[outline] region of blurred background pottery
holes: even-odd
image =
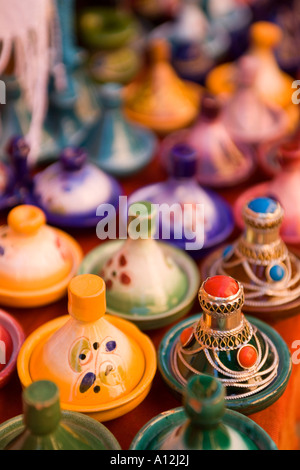
[[[86,147],[92,161],[98,165],[104,171],[119,177],[125,177],[136,173],[148,164],[154,156],[157,144],[157,139],[154,133],[150,130],[130,121],[123,112],[123,89],[120,84],[114,83],[109,83],[100,88],[99,94],[102,110],[101,117],[90,136],[89,141]]]
[[[202,188],[197,181],[197,152],[188,145],[179,143],[170,149],[170,154],[167,158],[169,178],[165,181],[143,187],[132,193],[129,198],[129,203],[145,200],[149,201],[153,204],[166,204],[173,216],[166,217],[159,215],[156,236],[162,239],[164,233],[171,234],[167,237],[171,243],[178,247],[187,251],[194,257],[204,256],[206,250],[220,243],[230,235],[233,229],[233,220],[230,207],[225,200],[212,190]]]
[[[0,273],[1,286],[0,291],[0,302],[4,305],[19,307],[31,307],[45,305],[55,301],[65,295],[68,283],[77,271],[82,258],[82,252],[80,246],[72,237],[61,231],[46,225],[46,219],[42,210],[34,206],[28,205],[20,205],[11,210],[8,216],[7,225],[2,226],[0,233],[1,244]]]

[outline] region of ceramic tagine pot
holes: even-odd
[[[182,4],[182,0],[142,0],[144,1],[136,0],[130,0],[130,5],[136,13],[147,20],[155,23],[157,22],[159,23],[167,18],[173,18],[177,15],[180,8]]]
[[[181,317],[189,311],[193,303],[199,287],[200,280],[196,263],[183,251],[174,247],[169,243],[157,241],[153,236],[156,228],[156,208],[146,202],[140,202],[130,206],[128,210],[128,218],[127,239],[114,240],[103,243],[87,255],[82,263],[78,273],[87,273],[100,274],[105,281],[107,290],[107,311],[111,314],[131,321],[144,330],[161,327]],[[140,233],[135,232],[140,228]]]
[[[248,55],[244,55],[237,63],[235,83],[236,87],[235,91],[229,98],[224,105],[223,120],[225,125],[235,140],[241,142],[251,145],[257,146],[282,139],[289,131],[289,121],[287,113],[280,106],[268,103],[261,95],[256,85],[260,64],[255,56]]]
[[[189,379],[193,377],[205,374],[213,376],[222,382],[226,390],[226,406],[235,411],[239,411],[247,415],[264,409],[276,401],[282,394],[286,388],[291,371],[291,363],[290,354],[287,346],[276,331],[260,320],[250,317],[245,317],[243,313],[244,294],[242,284],[229,276],[219,275],[208,278],[202,285],[199,291],[199,301],[202,313],[184,320],[173,327],[164,337],[159,348],[159,367],[163,377],[170,388],[177,394],[182,395]]]
[[[102,204],[108,204],[112,205],[117,209],[119,202],[119,196],[123,193],[118,181],[107,175],[93,163],[88,161],[87,154],[84,149],[68,147],[61,153],[59,161],[52,164],[45,169],[36,174],[33,179],[32,203],[38,205],[44,212],[49,223],[53,225],[68,227],[91,227],[96,226],[100,219],[97,215],[97,208]]]
[[[188,381],[184,393],[183,406],[162,413],[151,420],[136,435],[130,447],[131,450],[188,450],[277,450],[276,445],[264,430],[253,421],[240,413],[226,409],[225,388],[221,382],[215,378],[207,375],[191,377]]]
[[[300,19],[300,10],[298,1],[292,0],[285,5],[283,4],[277,9],[276,20],[282,31],[282,38],[276,52],[278,62],[283,70],[293,76],[297,75],[299,69],[300,61],[299,47],[300,41],[299,31]]]
[[[55,301],[65,295],[69,281],[77,271],[82,258],[82,251],[76,241],[66,233],[46,225],[46,219],[42,210],[34,206],[28,205],[20,205],[11,210],[8,216],[7,225],[3,225],[0,230],[0,304],[16,307],[31,307],[44,305]]]
[[[223,187],[236,185],[247,179],[254,170],[256,163],[254,152],[250,146],[244,143],[235,141],[225,125],[222,118],[223,114],[223,107],[221,102],[217,97],[208,94],[203,96],[201,104],[201,113],[195,125],[188,129],[176,132],[171,134],[165,138],[161,146],[162,165],[168,165],[170,158],[172,154],[171,149],[178,144],[186,144],[195,150],[197,154],[197,173],[196,177],[198,182],[206,186],[217,187]]]
[[[99,276],[88,274],[74,277],[68,285],[68,308],[69,314],[46,323],[31,334],[25,341],[19,354],[17,367],[21,384],[25,387],[38,380],[50,380],[56,383],[60,391],[61,407],[65,410],[83,412],[100,421],[111,420],[132,410],[145,398],[149,391],[156,371],[156,352],[149,338],[131,323],[119,318],[106,315],[106,302],[105,283]]]
[[[288,249],[279,234],[280,227],[283,217],[283,211],[279,203],[269,198],[262,197],[250,200],[243,208],[243,216],[245,227],[243,234],[232,244],[213,253],[203,263],[202,272],[205,277],[224,274],[232,276],[243,284],[245,294],[244,311],[256,315],[268,318],[274,318],[278,316],[287,316],[299,313],[300,297],[300,278],[299,274],[300,264],[299,254]]]
[[[0,388],[6,385],[15,370],[19,351],[23,343],[25,336],[23,329],[17,320],[13,316],[2,310],[0,310]]]
[[[102,113],[97,125],[91,134],[87,147],[92,160],[103,170],[118,177],[127,176],[137,172],[147,165],[153,157],[157,146],[157,139],[154,133],[148,129],[129,121],[123,112],[123,90],[120,84],[111,83],[102,86],[100,90],[100,100],[102,109]]]
[[[81,39],[87,48],[94,50],[99,50],[118,49],[134,40],[138,33],[138,23],[134,15],[127,10],[121,8],[109,7],[90,7],[85,9],[80,13],[79,22],[79,26]]]
[[[121,450],[119,443],[105,426],[93,419],[80,413],[60,410],[60,401],[59,390],[54,382],[43,380],[32,383],[22,392],[23,414],[11,419],[0,425],[0,450],[7,450]]]
[[[168,165],[169,177],[166,181],[150,185],[140,189],[131,194],[129,198],[129,203],[146,200],[152,203],[167,206],[169,211],[169,217],[159,216],[156,236],[163,239],[168,235],[171,243],[178,247],[187,251],[194,257],[204,256],[208,250],[220,243],[229,236],[233,229],[233,220],[231,209],[225,200],[212,190],[204,189],[199,186],[197,180],[197,155],[195,150],[185,143],[180,143],[171,148],[168,158]]]
[[[150,38],[159,37],[167,39],[170,42],[172,50],[172,64],[179,75],[186,80],[196,81],[202,83],[207,73],[225,53],[228,49],[230,44],[229,36],[224,28],[209,21],[206,15],[200,7],[198,0],[187,0],[181,6],[179,11],[174,20],[165,22],[157,27],[150,33]]]
[[[165,40],[161,38],[157,38],[150,41],[149,52],[149,63],[142,74],[127,87],[125,95],[125,112],[130,119],[150,128],[159,134],[165,134],[187,126],[192,123],[198,114],[200,100],[201,90],[200,86],[192,82],[183,81],[177,75],[170,63],[170,56],[171,52],[169,43]]]
[[[250,46],[247,53],[256,59],[259,64],[258,70],[255,81],[257,90],[267,103],[272,106],[277,105],[284,109],[288,116],[289,124],[289,130],[293,131],[298,124],[299,114],[297,107],[292,103],[291,96],[293,78],[282,71],[278,65],[274,53],[274,49],[280,42],[282,33],[280,28],[275,24],[262,21],[258,21],[250,26]],[[221,94],[225,97],[232,95],[236,88],[236,78],[237,62],[223,64],[218,66],[207,75],[206,86],[211,92],[217,94]]]
[[[268,167],[269,173],[273,172],[273,178],[263,183],[254,186],[245,191],[238,198],[235,203],[234,211],[237,224],[242,228],[245,225],[242,217],[242,211],[245,204],[252,199],[262,197],[269,197],[279,202],[284,210],[284,216],[280,230],[281,237],[286,243],[295,244],[299,243],[300,239],[300,214],[299,210],[300,154],[300,145],[299,136],[296,136],[290,140],[287,140],[276,146],[269,147],[267,151],[260,153],[260,162],[263,162],[263,167]]]

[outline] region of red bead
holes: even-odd
[[[180,341],[182,345],[185,345],[188,341],[193,333],[193,327],[188,327],[181,332],[180,337]]]
[[[258,357],[258,353],[255,347],[251,345],[246,345],[248,346],[243,346],[239,351],[237,356],[239,364],[245,369],[250,368],[256,363]]]
[[[207,293],[212,296],[222,298],[226,298],[231,296],[237,294],[239,287],[237,282],[232,278],[228,276],[222,275],[218,275],[208,279],[205,283],[204,288]]]

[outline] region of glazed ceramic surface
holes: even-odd
[[[237,223],[241,227],[245,226],[242,217],[242,210],[245,204],[252,199],[260,197],[269,197],[279,201],[284,211],[284,216],[281,227],[280,234],[284,242],[293,244],[299,243],[300,239],[299,222],[300,218],[299,207],[299,189],[300,173],[299,169],[300,155],[299,136],[295,137],[279,146],[272,147],[264,157],[264,166],[267,165],[273,172],[273,178],[269,181],[253,186],[240,195],[235,204],[234,212]]]
[[[250,419],[236,412],[225,409],[224,388],[220,382],[214,378],[205,375],[196,376],[189,380],[184,395],[184,406],[160,414],[147,423],[138,433],[131,444],[130,449],[137,450],[246,450],[277,450],[276,446],[263,429]]]
[[[129,121],[123,112],[122,106],[123,100],[123,89],[119,84],[111,83],[102,86],[100,92],[100,99],[102,106],[102,112],[100,120],[91,135],[87,147],[91,159],[102,169],[107,172],[120,177],[131,175],[146,166],[153,157],[156,149],[157,141],[156,137],[151,131]]]
[[[123,414],[141,402],[149,391],[156,367],[155,351],[150,340],[135,327],[124,320],[115,319],[105,315],[106,306],[104,281],[98,276],[88,274],[76,277],[69,283],[69,315],[44,325],[32,334],[25,342],[19,356],[18,371],[22,385],[26,386],[37,380],[50,380],[56,382],[60,391],[62,408],[73,411],[87,412],[97,419],[101,420],[112,419]]]
[[[210,255],[203,265],[202,272],[205,277],[220,274],[224,274],[232,276],[239,280],[243,284],[245,291],[245,297],[244,310],[255,315],[266,315],[272,318],[278,316],[286,316],[298,313],[300,289],[299,268],[299,254],[289,250],[279,235],[280,226],[284,215],[281,207],[278,202],[266,197],[259,197],[251,200],[244,206],[242,214],[246,227],[243,234],[232,244]]]
[[[8,225],[2,226],[0,233],[1,247],[0,270],[1,287],[0,292],[1,302],[6,305],[25,307],[49,303],[63,296],[66,291],[67,284],[78,268],[78,264],[81,260],[82,254],[80,247],[71,237],[46,225],[44,212],[32,205],[20,205],[10,211],[8,218]]]
[[[22,397],[24,414],[16,417],[4,423],[0,427],[0,448],[3,450],[120,450],[120,446],[112,434],[101,424],[90,418],[79,413],[65,411],[61,411],[59,399],[59,391],[55,383],[48,381],[37,381],[24,390]]]
[[[141,68],[141,63],[142,61],[139,53],[130,47],[123,47],[119,49],[111,51],[99,51],[92,54],[88,62],[88,70],[93,80],[98,83],[107,83],[112,82],[117,83],[126,84],[133,80]]]
[[[17,357],[25,338],[25,335],[23,329],[17,320],[6,312],[0,309],[0,388],[6,385],[16,368]]]
[[[125,112],[130,119],[148,127],[160,134],[164,134],[184,127],[192,123],[198,113],[201,88],[193,82],[185,82],[179,78],[170,63],[170,45],[162,38],[152,39],[149,48],[149,52],[150,60],[149,64],[136,80],[127,87],[125,97]]]
[[[163,377],[169,387],[178,395],[182,395],[188,381],[191,377],[206,374],[216,377],[222,382],[226,389],[226,406],[231,409],[246,414],[250,414],[263,409],[273,403],[281,396],[287,385],[291,370],[291,361],[288,348],[277,332],[263,322],[243,315],[241,311],[243,304],[243,287],[232,278],[225,276],[215,276],[206,280],[202,285],[199,295],[199,300],[203,313],[182,321],[170,330],[162,340],[159,350],[159,367]]]
[[[254,170],[256,165],[254,153],[250,146],[235,141],[222,120],[223,112],[221,103],[218,98],[210,95],[205,95],[202,100],[201,105],[201,112],[196,124],[189,129],[179,131],[168,136],[164,140],[161,147],[161,156],[163,165],[167,166],[169,162],[172,148],[177,144],[185,144],[194,149],[197,153],[197,173],[196,178],[199,183],[207,186],[218,187],[233,186],[247,179]]]
[[[159,216],[156,235],[162,239],[167,233],[169,241],[182,249],[187,250],[194,257],[202,256],[208,248],[216,245],[229,236],[233,228],[233,221],[230,207],[219,195],[211,190],[204,189],[199,186],[196,178],[197,172],[197,154],[189,145],[179,143],[170,150],[169,160],[169,179],[163,182],[150,185],[140,189],[131,194],[129,198],[129,203],[145,200],[149,201],[153,204],[164,205],[170,212],[174,211],[174,217],[170,221],[167,217]]]
[[[199,287],[200,280],[197,266],[193,260],[182,251],[167,243],[159,242],[152,237],[155,226],[155,209],[149,215],[152,226],[148,235],[136,238],[131,231],[130,224],[135,222],[134,216],[129,216],[131,220],[128,224],[128,236],[126,240],[109,241],[102,244],[86,256],[79,269],[79,273],[87,273],[98,274],[105,280],[107,291],[107,308],[108,312],[134,322],[142,329],[148,329],[160,327],[183,316],[191,307]],[[136,217],[142,225],[145,221],[142,215]],[[144,203],[140,203],[145,207]]]
[[[49,166],[34,177],[33,201],[42,208],[46,215],[48,222],[55,225],[80,227],[95,226],[100,219],[96,214],[98,206],[102,204],[111,204],[117,209],[119,202],[119,197],[122,193],[122,189],[117,181],[107,175],[96,166],[87,160],[87,155],[84,150],[75,148],[67,148],[61,153],[60,161]]]

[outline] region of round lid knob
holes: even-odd
[[[259,197],[252,200],[248,203],[248,208],[254,212],[258,214],[274,214],[277,209],[278,205],[273,199],[266,197]]]
[[[108,83],[103,85],[102,85],[100,89],[100,99],[103,106],[107,108],[116,108],[120,107],[123,101],[122,92],[123,89],[121,85],[117,83]]]
[[[59,398],[59,391],[57,386],[52,382],[44,380],[34,382],[24,390],[22,397],[23,401],[24,417],[24,425],[35,435],[44,435],[49,434],[55,430],[59,423],[61,418],[61,414]]]
[[[68,310],[70,315],[78,321],[87,322],[94,322],[101,318],[106,313],[106,294],[105,283],[101,277],[91,274],[83,274],[72,279],[68,287]]]
[[[149,47],[149,51],[150,57],[153,62],[168,61],[169,61],[171,52],[169,43],[164,39],[162,38],[156,38],[151,41],[151,43]]]
[[[280,204],[276,201],[271,198],[267,197],[259,197],[253,199],[247,203],[243,209],[243,216],[246,226],[248,227],[260,229],[271,229],[278,228],[282,222],[283,216],[283,210]]]
[[[34,235],[42,226],[46,224],[46,219],[45,215],[43,211],[37,207],[30,205],[20,205],[11,210],[8,216],[8,225],[13,231],[22,235]]]
[[[216,97],[208,95],[204,95],[201,102],[201,116],[208,120],[214,120],[220,115],[221,111],[221,104],[219,100]]]
[[[273,47],[279,43],[282,37],[282,32],[279,26],[273,23],[262,21],[254,23],[251,27],[250,32],[250,36],[253,43],[260,46],[265,47]]]
[[[87,160],[87,155],[86,151],[80,148],[72,147],[68,147],[64,149],[60,155],[60,161],[62,165],[64,170],[69,171],[76,171],[81,169],[85,164]]]
[[[195,375],[188,381],[183,403],[187,414],[191,420],[192,424],[202,428],[212,428],[221,421],[225,411],[225,391],[221,382],[210,376],[203,375],[201,376]]]
[[[169,159],[169,170],[170,176],[177,178],[190,178],[196,175],[197,169],[197,153],[195,149],[184,143],[178,143],[171,148]]]
[[[206,280],[203,287],[208,294],[214,297],[219,298],[225,299],[232,296],[237,294],[239,290],[239,286],[236,280],[228,276],[224,275],[218,275],[209,278]]]
[[[7,151],[10,157],[13,158],[25,159],[26,160],[30,151],[30,149],[29,144],[28,144],[23,136],[14,136],[9,142],[7,146]]]

